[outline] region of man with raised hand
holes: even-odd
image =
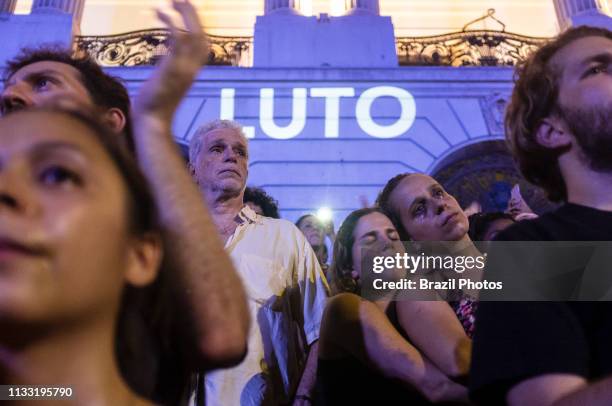
[[[507,137],[520,168],[527,180],[543,188],[552,200],[564,202],[561,207],[536,219],[519,222],[498,234],[497,241],[612,241],[612,102],[612,32],[602,28],[579,27],[570,29],[534,53],[518,70],[518,77],[506,116]],[[612,302],[481,302],[477,313],[470,384],[471,397],[479,404],[522,406],[611,405],[612,398]],[[545,271],[541,269],[516,269],[516,278],[521,278],[528,272]]]
[[[184,30],[179,30],[168,14],[158,11],[158,17],[171,29],[173,41],[172,50],[152,76],[142,87],[133,104],[131,114],[127,91],[119,81],[103,72],[93,61],[51,49],[29,50],[8,64],[8,73],[0,100],[4,113],[31,106],[60,103],[94,109],[121,136],[126,137],[126,145],[134,149],[138,162],[153,190],[169,251],[165,255],[175,278],[175,299],[181,311],[171,315],[177,327],[176,347],[180,348],[180,359],[160,361],[157,376],[138,389],[147,395],[164,400],[178,397],[176,385],[169,389],[166,380],[176,380],[171,371],[164,369],[164,362],[182,365],[181,372],[202,371],[237,364],[245,355],[249,318],[243,286],[217,234],[209,212],[202,203],[200,194],[188,172],[172,136],[171,125],[176,109],[208,56],[208,43],[195,9],[188,0],[172,0],[172,6],[184,22]]]

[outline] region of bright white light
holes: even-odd
[[[345,14],[346,12],[345,4],[345,0],[331,0],[330,11],[330,15],[333,16],[341,16]]]
[[[323,222],[327,222],[331,220],[332,218],[332,214],[333,214],[331,209],[327,207],[322,207],[317,211],[316,215],[319,220]]]
[[[313,13],[312,0],[301,0],[300,3],[300,12],[305,16],[312,16]]]

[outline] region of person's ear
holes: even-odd
[[[145,286],[153,282],[159,273],[163,253],[161,236],[153,233],[149,233],[143,236],[135,237],[130,242],[128,262],[127,270],[125,276],[127,283],[137,287]]]
[[[195,166],[190,162],[188,164],[188,170],[189,172],[191,177],[195,183],[199,185],[198,180],[196,174]]]
[[[358,272],[353,269],[350,274],[352,278],[352,279],[357,280],[359,279],[359,275]]]
[[[551,116],[542,120],[536,131],[536,142],[543,147],[550,149],[555,149],[570,146],[572,141],[571,135],[565,123],[562,119],[555,116]]]
[[[108,124],[112,131],[118,134],[122,133],[127,123],[127,119],[124,113],[118,108],[111,108],[106,111],[104,118],[104,122]]]

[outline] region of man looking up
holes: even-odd
[[[319,326],[326,300],[328,288],[312,248],[299,230],[288,221],[260,216],[242,201],[248,174],[248,143],[240,125],[226,120],[218,120],[201,126],[191,140],[189,152],[190,165],[193,175],[210,210],[219,233],[241,276],[247,292],[251,317],[256,323],[249,332],[247,357],[236,367],[211,373],[206,376],[206,397],[208,405],[270,405],[286,404],[292,400],[299,382],[295,399],[300,403],[308,402],[314,387],[317,352],[315,343],[319,336]],[[304,368],[305,354],[309,345],[308,357]]]
[[[507,137],[523,174],[528,180],[544,189],[552,200],[565,202],[562,207],[537,219],[519,222],[498,234],[497,241],[612,241],[612,92],[612,32],[601,28],[579,27],[568,30],[533,54],[520,69],[506,117]],[[476,324],[470,387],[472,399],[483,405],[543,406],[586,405],[612,405],[612,302],[481,302]],[[523,273],[537,271],[532,269],[517,269],[517,279]]]

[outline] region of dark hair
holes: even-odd
[[[409,235],[403,226],[398,208],[393,206],[391,203],[391,196],[396,187],[400,184],[403,179],[414,174],[410,173],[403,173],[395,176],[388,181],[376,199],[376,204],[391,221],[398,231],[399,236],[402,241],[407,241],[411,239]]]
[[[360,288],[351,275],[353,268],[352,248],[355,241],[354,235],[354,231],[358,223],[361,218],[372,213],[379,213],[384,214],[382,210],[374,207],[375,208],[364,208],[353,211],[346,217],[339,229],[334,243],[332,263],[327,274],[331,276],[331,286],[334,293],[348,292],[360,294]]]
[[[278,219],[280,218],[278,210],[278,202],[264,191],[262,188],[248,186],[245,189],[243,202],[251,202],[261,207],[264,216]]]
[[[25,48],[14,58],[6,62],[6,68],[4,74],[4,87],[11,76],[24,67],[39,62],[50,61],[70,65],[80,73],[80,80],[87,90],[95,105],[104,109],[117,108],[124,114],[126,121],[124,132],[126,143],[130,151],[134,151],[134,146],[130,108],[130,99],[127,91],[120,79],[107,74],[102,69],[93,59],[86,55],[75,55],[69,50],[56,46],[46,46],[34,48]]]
[[[318,222],[318,218],[313,214],[310,213],[303,215],[297,219],[295,223],[296,227],[300,228],[302,222],[309,217],[314,217]]]
[[[612,40],[612,31],[602,28],[582,26],[575,28],[570,28],[555,39],[541,47],[517,67],[515,75],[515,84],[511,99],[506,111],[505,121],[506,137],[515,159],[523,176],[532,183],[544,189],[551,201],[565,201],[567,197],[566,185],[562,177],[558,163],[558,156],[564,149],[551,149],[541,146],[536,139],[538,129],[543,119],[553,114],[560,115],[558,102],[559,88],[559,82],[562,72],[561,68],[550,63],[552,58],[563,48],[574,41],[585,37],[594,36],[603,37]]]
[[[504,219],[509,220],[515,222],[514,218],[510,214],[501,212],[491,212],[489,213],[478,213],[474,214],[469,217],[469,228],[468,235],[472,241],[484,241],[483,239],[488,231],[493,222]]]
[[[173,383],[158,381],[160,369],[169,364],[167,359],[180,352],[176,350],[175,327],[171,321],[177,318],[174,312],[174,302],[171,296],[172,279],[166,269],[168,264],[162,263],[157,279],[150,285],[144,287],[124,286],[120,311],[118,316],[115,346],[118,365],[124,378],[132,388],[142,396],[158,401],[169,398],[174,399],[180,395],[175,392],[184,390],[180,385],[186,383],[186,370],[176,367],[176,373],[172,374]],[[11,114],[27,114],[43,112],[65,116],[85,126],[104,150],[118,170],[126,186],[125,190],[128,198],[127,217],[130,232],[136,235],[144,235],[148,233],[162,234],[158,219],[158,214],[154,199],[149,187],[133,156],[127,152],[116,135],[90,113],[51,106],[46,106],[17,111]],[[173,359],[173,367],[181,360]]]

